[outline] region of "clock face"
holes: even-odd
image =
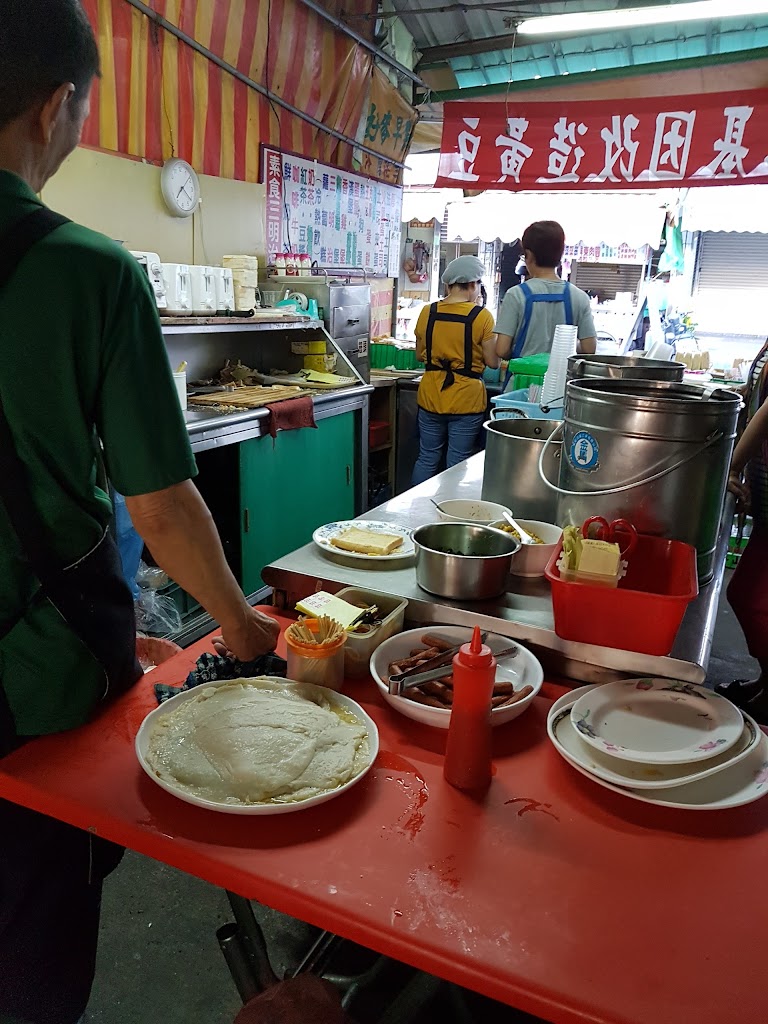
[[[191,216],[197,209],[200,199],[200,185],[196,174],[192,167],[184,161],[177,159],[167,161],[163,168],[162,175],[162,190],[166,203],[173,214],[180,217]]]

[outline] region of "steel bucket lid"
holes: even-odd
[[[682,382],[686,368],[684,363],[679,362],[650,359],[643,356],[619,356],[592,354],[576,355],[569,356],[567,375],[568,380],[594,376],[611,379],[622,379],[633,378]]]
[[[566,425],[581,427],[592,425],[621,431],[620,416],[627,425],[629,433],[670,439],[691,440],[707,436],[713,430],[722,431],[727,438],[733,436],[742,402],[740,395],[726,389],[707,390],[703,386],[628,378],[620,379],[585,378],[567,382],[564,414]]]

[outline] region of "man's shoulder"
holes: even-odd
[[[591,308],[591,300],[589,296],[586,292],[574,285],[570,285],[572,298],[573,303],[582,307],[583,308]]]
[[[136,259],[122,245],[103,234],[75,222],[69,222],[55,231],[44,240],[41,255],[47,254],[56,261],[64,273],[67,266],[73,274],[87,274],[90,279],[105,277],[115,284],[118,277],[126,285],[143,283],[143,273]]]

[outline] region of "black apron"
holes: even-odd
[[[473,358],[473,326],[483,307],[475,306],[468,315],[454,314],[439,311],[437,302],[430,305],[425,337],[426,345],[426,357],[425,372],[444,372],[446,376],[441,388],[441,392],[446,390],[455,384],[455,375],[476,379],[482,379],[482,373],[472,370]],[[452,368],[450,359],[445,358],[434,361],[432,355],[434,325],[438,322],[460,323],[464,325],[464,368]]]
[[[72,631],[87,648],[104,672],[104,698],[125,691],[141,677],[142,671],[135,654],[136,631],[133,598],[124,578],[118,549],[109,527],[93,549],[71,565],[63,564],[51,547],[46,528],[33,502],[24,464],[17,454],[0,395],[0,497],[30,569],[40,582],[44,594],[62,616]],[[8,283],[23,258],[34,245],[69,220],[47,209],[41,209],[25,217],[0,239],[0,291]],[[0,741],[0,757],[6,751],[11,737],[1,735],[9,729],[7,705],[4,716],[0,707]],[[0,639],[10,631],[12,624],[0,630]],[[0,686],[0,704],[6,705]]]

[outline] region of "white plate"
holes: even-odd
[[[371,564],[400,560],[414,556],[415,548],[410,530],[390,522],[367,520],[353,520],[330,523],[316,529],[313,534],[313,542],[323,550],[338,557],[347,558]],[[403,543],[400,548],[388,555],[371,555],[343,550],[332,545],[330,540],[347,529],[356,528],[372,532],[403,536]]]
[[[697,762],[681,765],[654,765],[618,759],[586,744],[574,727],[569,716],[561,717],[557,736],[571,759],[587,770],[590,774],[621,787],[642,790],[663,790],[688,784],[715,775],[749,756],[758,745],[762,735],[758,726],[749,716],[745,715],[742,735],[736,745],[725,752],[703,762]],[[554,717],[551,709],[548,720]]]
[[[688,683],[657,678],[644,678],[605,684],[578,699],[571,710],[573,724],[586,743],[617,758],[650,764],[679,764],[704,760],[724,752],[737,743],[743,731],[743,719],[740,711],[728,700],[703,687]]]
[[[712,776],[698,781],[667,789],[654,791],[651,796],[648,791],[621,787],[597,777],[573,759],[561,739],[561,728],[573,731],[569,718],[570,711],[567,706],[548,720],[548,733],[556,750],[574,769],[597,785],[628,798],[654,805],[693,810],[714,810],[738,807],[758,800],[768,793],[768,737],[761,731],[759,742],[750,755],[739,762]]]
[[[379,736],[377,726],[367,713],[354,701],[342,694],[320,687],[328,700],[354,715],[367,728],[369,747],[369,763],[359,774],[335,790],[297,802],[282,804],[233,805],[210,800],[197,796],[158,777],[147,761],[147,753],[151,734],[158,720],[179,708],[185,702],[193,699],[200,693],[199,688],[195,687],[171,698],[149,713],[141,724],[135,740],[135,749],[140,765],[152,781],[176,797],[188,803],[211,810],[236,815],[270,815],[290,813],[323,803],[344,793],[362,779],[373,765],[379,750]],[[233,681],[227,680],[200,685],[204,687],[216,687]],[[280,679],[280,683],[292,681]]]
[[[429,634],[441,638],[454,645],[471,639],[472,630],[465,627],[443,626],[427,626],[398,634],[385,642],[373,653],[370,665],[371,673],[385,701],[400,713],[418,722],[446,730],[450,721],[450,709],[435,708],[417,703],[405,697],[390,694],[386,682],[389,675],[389,664],[402,660],[410,655],[411,650],[421,646],[421,636]],[[544,676],[541,664],[530,652],[516,641],[493,633],[486,642],[495,653],[516,644],[519,650],[515,658],[504,658],[497,666],[497,681],[511,682],[517,691],[525,685],[533,686],[533,692],[512,706],[493,709],[491,713],[491,722],[494,727],[504,724],[518,717],[528,708],[541,688]]]
[[[450,499],[439,502],[438,513],[444,521],[459,523],[471,523],[475,525],[489,525],[495,521],[501,520],[505,511],[511,515],[511,511],[508,507],[497,503],[479,500],[457,499]]]

